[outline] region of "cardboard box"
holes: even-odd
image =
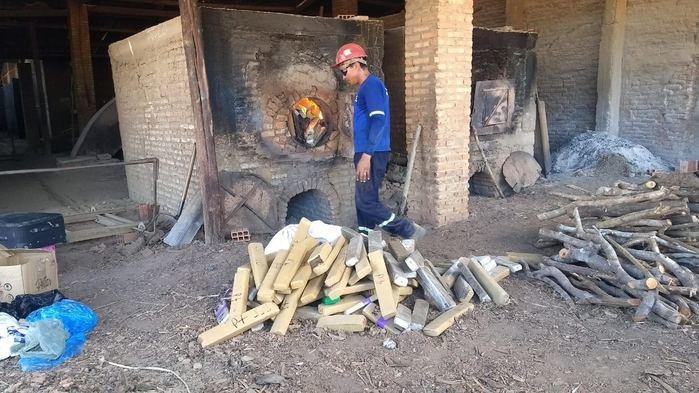
[[[17,295],[26,294],[36,294],[56,289],[58,289],[57,265],[55,252],[43,250],[14,249],[8,250],[4,249],[0,249],[0,302],[11,302]]]

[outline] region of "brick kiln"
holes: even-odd
[[[380,75],[383,52],[383,31],[381,22],[343,20],[203,7],[202,12],[203,39],[218,164],[225,201],[228,229],[246,227],[256,232],[276,230],[286,223],[304,217],[349,225],[355,223],[351,127],[351,110],[353,93],[330,67],[338,47],[349,40],[362,44],[369,53],[371,71]],[[183,149],[182,142],[192,140],[191,106],[179,125],[166,117],[174,103],[189,99],[182,47],[181,27],[173,24],[153,28],[114,45],[110,50],[116,88],[125,159],[153,155],[162,158],[163,183],[158,189],[163,195],[164,210],[171,210],[182,180],[180,176],[191,152],[191,146]],[[134,92],[128,85],[141,90],[152,84],[171,84],[175,81],[185,80],[185,88],[176,89],[159,87],[157,97],[137,105],[128,96]],[[138,200],[143,192],[138,172],[127,172],[131,197]],[[131,119],[143,120],[143,113],[151,111],[156,119],[146,118],[146,127]],[[169,43],[167,55],[176,59],[164,58],[157,44]],[[179,129],[175,135],[164,134],[174,126]],[[159,69],[159,61],[162,72],[143,72]],[[166,67],[174,64],[177,72]],[[161,144],[170,144],[171,148],[163,148]],[[140,77],[134,82],[133,73]],[[158,102],[154,111],[153,99]]]

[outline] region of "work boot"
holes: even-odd
[[[426,229],[419,225],[415,223],[412,224],[414,230],[412,235],[408,238],[415,240],[416,241],[420,239],[426,235],[427,231]]]

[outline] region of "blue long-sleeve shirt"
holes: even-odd
[[[385,152],[390,151],[390,117],[389,98],[388,93],[382,81],[377,77],[373,75],[369,75],[359,88],[354,103],[353,125],[354,133],[354,143],[355,153],[366,153],[371,155],[375,152]]]

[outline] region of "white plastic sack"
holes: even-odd
[[[298,224],[291,224],[286,226],[276,233],[265,248],[264,253],[267,255],[272,255],[281,250],[288,250],[291,246],[294,236],[298,228]],[[311,222],[309,229],[309,236],[317,239],[323,242],[334,244],[341,235],[341,227],[339,226],[327,224],[319,220]]]
[[[15,330],[19,328],[19,324],[17,320],[9,314],[0,312],[0,361],[13,355],[11,349],[15,343],[14,341],[15,335],[10,332]]]

